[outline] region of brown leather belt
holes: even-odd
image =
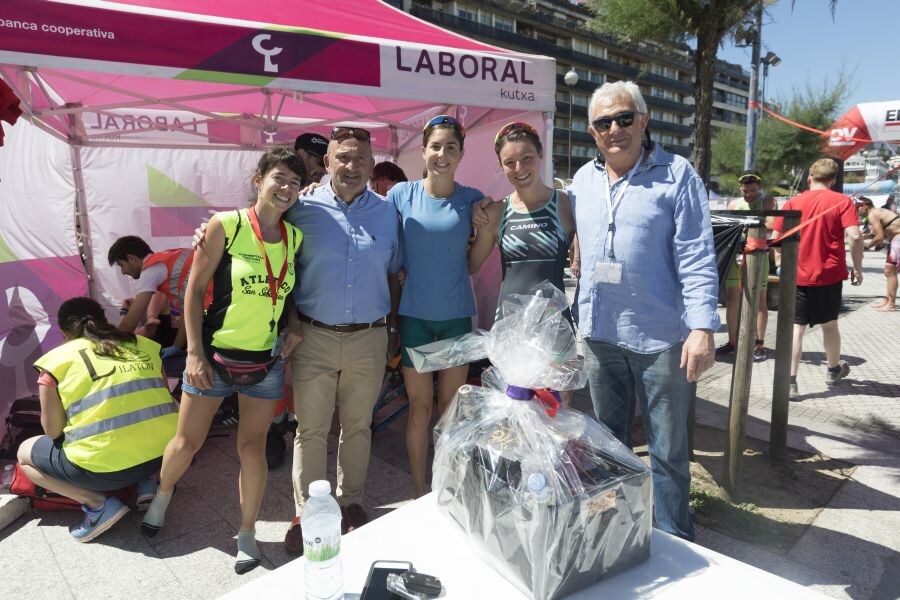
[[[334,325],[327,324],[313,319],[301,313],[298,318],[303,322],[308,323],[314,327],[323,329],[339,333],[352,333],[379,327],[384,327],[387,325],[385,317],[371,323],[346,324]]]

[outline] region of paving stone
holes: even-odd
[[[65,574],[54,556],[51,545],[46,539],[37,519],[29,512],[8,526],[0,535],[0,564],[3,570],[3,575],[1,583],[2,597],[19,600],[42,600],[46,598],[57,600],[75,599]]]
[[[887,547],[867,540],[874,533],[870,530],[859,529],[852,535],[820,527],[815,522],[788,554],[788,558],[798,563],[816,568],[833,575],[837,579],[849,582],[848,593],[854,598],[869,598],[877,586],[884,572],[885,564],[894,553]]]
[[[821,593],[837,598],[849,600],[853,598],[846,591],[846,585],[833,575],[815,568],[789,560],[784,555],[755,547],[747,543],[711,529],[698,526],[696,543],[771,573],[811,588]]]
[[[273,566],[265,557],[260,567],[244,575],[236,575],[233,569],[236,546],[235,532],[229,527],[223,527],[221,523],[215,523],[202,528],[196,529],[187,534],[168,541],[156,547],[161,562],[165,563],[189,595],[205,598],[215,598],[271,570]]]
[[[71,538],[53,542],[52,552],[74,596],[79,599],[90,600],[98,598],[140,598],[146,592],[166,583],[175,582],[175,576],[165,563],[155,559],[155,553],[136,527],[128,519],[124,519],[107,532],[90,543],[80,543]],[[108,568],[113,563],[116,568]]]

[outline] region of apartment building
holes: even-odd
[[[571,173],[596,155],[596,147],[587,132],[587,106],[592,91],[604,82],[628,79],[638,83],[647,102],[651,118],[650,129],[653,139],[675,153],[688,156],[691,148],[694,78],[689,50],[677,53],[662,51],[650,44],[623,45],[611,38],[589,31],[587,24],[592,15],[580,2],[561,0],[484,0],[386,0],[391,4],[424,20],[469,37],[509,49],[554,57],[557,61],[557,81],[555,130],[552,151],[555,177],[569,177],[569,131],[571,127]],[[715,85],[713,128],[744,126],[746,122],[746,109],[749,92],[749,74],[741,66],[719,61]],[[564,74],[573,68],[580,77],[573,87],[565,85]]]

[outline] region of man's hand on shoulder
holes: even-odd
[[[208,221],[203,221],[199,227],[195,229],[194,234],[192,240],[192,249],[195,250],[204,246],[205,242],[205,236],[206,230],[208,226]]]
[[[714,348],[713,331],[705,329],[696,329],[691,331],[683,345],[680,367],[687,370],[687,381],[692,382],[697,381],[703,373],[714,364]]]
[[[307,196],[311,195],[317,188],[322,187],[322,183],[313,181],[306,186],[300,190],[299,195],[302,196]]]

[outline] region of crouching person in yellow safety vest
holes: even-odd
[[[156,475],[160,467],[164,449],[176,431],[177,413],[162,372],[159,344],[141,336],[119,330],[108,323],[101,305],[89,298],[77,297],[63,302],[58,313],[58,323],[67,341],[38,359],[34,365],[40,374],[38,379],[43,435],[28,439],[19,447],[18,460],[27,477],[38,486],[81,502],[85,518],[70,531],[77,541],[88,542],[108,530],[130,510],[118,498],[104,493],[138,484],[138,508],[148,506],[156,492]]]

